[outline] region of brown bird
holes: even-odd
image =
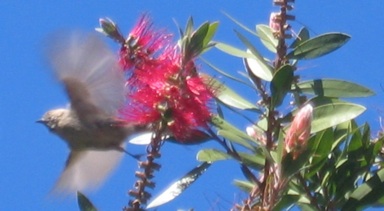
[[[88,189],[96,188],[118,164],[124,153],[124,142],[128,136],[147,129],[142,125],[135,125],[118,118],[118,110],[123,106],[125,97],[125,82],[123,72],[119,67],[116,58],[96,35],[83,35],[74,33],[68,36],[60,35],[53,40],[47,50],[49,60],[57,77],[63,84],[70,101],[69,107],[51,110],[45,113],[39,122],[47,126],[49,130],[63,139],[68,145],[70,149],[70,154],[67,160],[65,168],[53,190],[54,193],[74,193]]]

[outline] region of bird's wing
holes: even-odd
[[[78,191],[91,190],[97,188],[115,168],[121,160],[124,154],[123,152],[115,150],[105,150],[101,151],[93,150],[85,150],[81,151],[72,151],[69,156],[67,162],[66,166],[60,177],[57,182],[52,192],[59,195],[75,193]]]
[[[92,112],[102,112],[111,116],[115,115],[124,102],[125,94],[123,71],[119,68],[116,56],[111,52],[96,34],[88,35],[83,35],[79,33],[73,33],[68,35],[64,33],[52,38],[47,48],[50,61],[57,76],[64,84],[71,102],[71,106],[78,114],[83,115],[85,119],[96,115]]]

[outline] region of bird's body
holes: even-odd
[[[74,111],[67,109],[57,109],[47,112],[46,115],[39,121],[44,122],[54,122],[54,125],[47,125],[49,129],[64,140],[68,145],[71,150],[78,150],[91,149],[98,150],[115,149],[120,149],[122,144],[128,136],[136,131],[138,131],[143,127],[131,125],[122,121],[121,122],[101,118],[93,124],[84,124]],[[54,116],[55,120],[48,120]]]
[[[117,59],[96,36],[85,36],[77,34],[72,34],[68,36],[59,36],[49,46],[48,55],[54,71],[58,79],[64,86],[70,101],[70,107],[51,110],[45,113],[39,121],[47,126],[49,130],[63,139],[68,145],[71,151],[64,170],[55,187],[53,192],[66,193],[71,193],[97,187],[120,161],[123,155],[124,142],[128,136],[136,132],[145,130],[145,126],[132,124],[118,118],[118,111],[124,103],[125,95],[125,83],[123,74],[117,63]]]

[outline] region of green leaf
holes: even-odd
[[[274,53],[276,53],[276,47],[278,43],[278,41],[274,36],[271,29],[268,25],[266,25],[260,24],[256,26],[256,30],[261,40],[261,41],[267,49]]]
[[[231,159],[235,159],[239,162],[249,167],[256,169],[260,169],[265,163],[265,159],[262,154],[262,153],[253,154],[243,153],[238,153],[240,160],[237,158],[233,157],[227,153],[216,149],[202,149],[204,150],[200,150],[197,154],[197,160],[201,162],[209,162],[213,163],[213,162]]]
[[[300,210],[311,211],[318,211],[318,208],[315,208],[317,207],[311,204],[309,203],[311,202],[306,202],[308,203],[298,203],[298,205],[300,208]],[[310,201],[308,198],[307,201]]]
[[[146,208],[147,209],[157,207],[166,203],[172,200],[178,196],[189,187],[209,168],[211,164],[207,162],[205,162],[200,165],[194,168],[190,171],[184,176],[174,183],[172,184],[164,191],[150,202]]]
[[[217,161],[226,160],[231,158],[232,157],[225,152],[215,149],[202,149],[204,150],[200,150],[197,154],[197,160],[201,162],[212,162],[212,163]]]
[[[249,143],[247,142],[251,139],[245,139],[244,137],[238,136],[239,135],[233,133],[233,131],[223,130],[218,130],[216,134],[225,138],[234,143],[236,143],[249,149],[252,150],[255,148]]]
[[[192,33],[189,44],[187,47],[187,53],[192,57],[193,57],[200,54],[203,50],[205,46],[204,47],[204,42],[209,29],[209,23],[207,22],[205,23],[204,23],[193,33]]]
[[[289,59],[310,59],[317,58],[321,56],[325,55],[339,48],[343,45],[350,39],[349,35],[341,33],[329,33],[327,34],[323,34],[308,40],[301,43],[288,54],[287,57]]]
[[[273,72],[268,69],[270,68],[264,68],[264,64],[257,59],[249,58],[245,58],[243,59],[246,69],[246,70],[250,76],[249,76],[252,80],[253,83],[256,84],[256,80],[258,80],[262,79],[266,81],[271,81],[273,76],[272,73]]]
[[[217,30],[219,23],[220,22],[214,22],[209,24],[209,28],[204,39],[203,44],[204,48],[208,46],[209,42],[211,41]]]
[[[278,70],[277,71],[273,77],[272,82],[271,80],[270,88],[272,96],[272,105],[275,107],[281,105],[287,93],[291,88],[291,86],[293,79],[293,70],[292,66],[288,65],[284,65]]]
[[[273,208],[273,210],[291,210],[289,209],[283,209],[292,206],[294,204],[296,204],[300,197],[300,196],[296,194],[294,195],[285,194],[280,197],[280,198]]]
[[[334,139],[334,135],[332,127],[322,131],[316,134],[315,139],[312,145],[312,149],[314,153],[313,158],[311,162],[312,165],[316,164],[322,160],[327,159],[328,156],[332,149],[332,144]]]
[[[274,71],[274,69],[269,65],[268,65],[266,61],[252,44],[247,38],[240,33],[236,31],[235,30],[236,34],[243,43],[247,48],[247,52],[250,52],[255,56],[251,57],[245,57],[249,65],[251,62],[251,71],[257,76],[263,79],[264,80],[269,81],[271,80],[271,76]]]
[[[257,169],[261,169],[265,164],[265,158],[262,153],[257,153],[253,154],[243,153],[239,152],[241,153],[238,153],[241,159],[241,162],[245,165],[252,168]]]
[[[234,185],[235,185],[245,192],[250,193],[254,187],[254,184],[248,181],[238,180],[235,179],[234,181]]]
[[[352,135],[348,144],[346,147],[347,147],[347,151],[349,154],[350,155],[357,151],[361,151],[362,150],[364,146],[363,145],[362,136],[359,130],[356,130]]]
[[[83,211],[97,211],[97,210],[90,200],[83,194],[82,193],[78,191],[77,194],[78,205],[80,210]]]
[[[317,80],[305,81],[301,82],[296,85],[302,93],[312,94],[320,96],[335,97],[365,97],[374,95],[373,91],[367,88],[355,83],[342,80],[332,79],[315,79]]]
[[[255,32],[246,26],[244,25],[240,22],[228,14],[224,12],[223,11],[224,15],[225,15],[236,24],[245,30],[252,34],[256,36],[258,36]]]
[[[378,154],[382,149],[384,145],[384,136],[381,136],[374,144],[374,146],[372,150],[372,156],[374,157],[378,155]]]
[[[331,152],[332,148],[332,145],[334,141],[334,132],[332,128],[327,129],[319,132],[309,140],[308,141],[309,145],[308,148],[311,148],[312,152],[313,152],[311,161],[310,162],[310,169],[305,175],[306,178],[309,178],[318,173],[320,169],[324,166],[325,162],[328,161],[328,157]]]
[[[202,58],[200,58],[201,60],[214,70],[218,72],[218,73],[235,81],[250,87],[252,88],[254,87],[250,84],[234,76],[229,74],[217,67],[213,65],[213,64]]]
[[[299,32],[297,37],[293,43],[288,47],[290,48],[294,48],[296,47],[303,42],[309,39],[310,37],[309,32],[307,28],[303,27]]]
[[[217,90],[215,93],[217,99],[222,103],[229,106],[243,110],[251,110],[259,112],[262,112],[254,105],[256,104],[251,103],[239,95],[231,89],[223,84],[219,81],[208,75],[202,74],[201,76],[208,80],[206,80],[213,89]]]
[[[335,126],[346,121],[356,118],[358,116],[366,110],[366,108],[360,105],[347,102],[332,98],[322,97],[316,97],[310,100],[310,101],[314,107],[313,120],[311,126],[311,133],[315,133],[324,129]]]
[[[353,121],[354,120],[350,120],[337,125],[334,130],[334,141],[332,144],[332,151],[336,149],[339,145],[341,143],[350,135],[349,132],[351,125]]]
[[[252,86],[252,88],[256,87],[257,88],[258,86],[259,88],[262,83],[261,79],[255,75],[251,69],[250,65],[248,63],[246,58],[243,58],[243,63],[246,71],[248,75],[246,77],[251,81],[254,86]]]
[[[279,165],[281,164],[283,158],[284,152],[284,144],[285,146],[284,140],[284,136],[281,128],[279,134],[279,135],[277,143],[276,152],[272,151],[271,150],[271,155],[276,163]]]
[[[211,122],[218,128],[218,134],[223,136],[227,138],[231,141],[233,141],[251,150],[254,150],[254,147],[248,142],[251,141],[256,142],[256,140],[253,140],[253,138],[249,136],[244,132],[238,129],[223,119],[216,115],[211,118]]]
[[[306,163],[308,163],[309,158],[311,154],[310,150],[308,148],[299,154],[298,158],[294,159],[293,156],[293,154],[291,153],[286,154],[282,160],[282,173],[283,177],[288,178],[292,177],[293,175],[306,168],[307,168]]]
[[[236,57],[245,58],[252,58],[256,59],[256,57],[250,53],[227,44],[219,42],[217,42],[215,46],[218,49],[228,54]]]
[[[366,206],[371,205],[379,201],[383,202],[384,196],[384,169],[380,169],[376,174],[367,181],[354,190],[347,201],[344,205],[341,210],[346,210],[344,211],[352,210],[361,209],[365,207]]]
[[[185,35],[189,35],[192,34],[193,30],[194,23],[193,18],[191,15],[187,21],[187,24],[185,30]]]

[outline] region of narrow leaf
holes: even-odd
[[[150,202],[146,208],[147,209],[157,207],[166,203],[172,200],[178,196],[189,187],[209,168],[211,164],[207,162],[205,162],[190,171],[184,176],[176,182],[172,184],[163,192],[151,202]]]
[[[258,36],[254,31],[247,27],[237,20],[228,14],[224,12],[223,11],[224,15],[225,15],[236,24],[245,30],[252,34],[256,36]]]
[[[276,47],[278,43],[278,41],[274,36],[272,31],[270,27],[266,25],[260,24],[256,26],[256,30],[261,40],[261,41],[267,49],[274,53],[276,53]]]
[[[327,128],[332,127],[344,122],[355,118],[365,111],[367,109],[360,105],[347,102],[332,98],[322,97],[316,97],[310,100],[314,106],[314,110],[313,119],[311,127],[311,133],[314,133],[323,130]]]
[[[243,110],[253,110],[259,112],[260,112],[259,108],[256,107],[255,104],[251,103],[239,95],[231,89],[212,77],[208,75],[202,75],[202,77],[208,79],[205,81],[208,81],[210,86],[211,86],[218,91],[215,94],[217,99],[224,104],[233,107]]]
[[[276,150],[276,155],[273,156],[275,162],[280,165],[281,164],[284,153],[284,139],[282,129],[281,130],[279,133],[278,142]],[[272,153],[271,151],[271,155],[273,155]]]
[[[242,190],[248,193],[250,193],[254,187],[255,185],[252,183],[248,181],[238,180],[235,179],[234,181],[234,185],[235,185],[241,189]]]
[[[203,149],[198,152],[197,156],[197,160],[201,162],[209,162],[213,163],[213,162],[231,159],[235,159],[235,158],[225,152],[215,149]],[[247,166],[256,169],[260,169],[265,163],[265,159],[261,153],[254,154],[242,153],[238,153],[240,160],[236,159]]]
[[[300,171],[306,168],[307,168],[306,162],[307,164],[311,153],[309,149],[307,149],[300,153],[299,157],[294,159],[292,153],[292,152],[285,155],[283,159],[282,160],[282,174],[285,178],[289,178]]]
[[[256,142],[253,138],[249,136],[244,132],[238,129],[237,128],[218,116],[214,116],[211,118],[211,122],[218,128],[219,128],[218,133],[219,131],[221,135],[222,134],[230,136],[236,136],[236,140],[238,140],[238,138],[242,138],[239,140],[246,140]],[[241,144],[244,146],[250,149],[253,149],[249,143],[245,144],[242,144],[242,142],[238,141],[237,143]]]
[[[256,59],[256,57],[250,53],[227,44],[219,42],[217,42],[215,46],[218,49],[226,53],[236,57],[245,58],[252,58]]]
[[[269,68],[264,68],[264,64],[258,60],[257,59],[249,58],[245,58],[243,59],[246,67],[246,69],[252,80],[255,84],[254,80],[258,78],[267,81],[271,81],[273,76],[272,75],[272,71],[269,70]]]
[[[312,94],[320,96],[335,97],[365,97],[374,95],[373,91],[367,88],[355,83],[342,80],[332,79],[315,79],[317,80],[305,81],[301,82],[296,85],[302,93]]]
[[[311,59],[320,57],[329,53],[339,48],[343,45],[350,39],[349,35],[341,33],[329,33],[327,34],[323,34],[308,40],[301,43],[288,54],[287,57],[289,59]]]
[[[240,33],[236,31],[235,30],[236,34],[243,43],[247,48],[247,52],[250,52],[255,56],[251,57],[243,57],[249,59],[254,59],[257,65],[253,68],[251,68],[252,72],[257,76],[267,81],[269,81],[272,79],[268,76],[271,76],[274,71],[274,69],[269,65],[268,65],[266,61],[252,44],[247,38]],[[251,62],[253,61],[247,61],[249,62],[247,63]]]
[[[83,194],[82,193],[78,191],[77,194],[78,205],[80,210],[83,211],[97,211],[97,210],[90,200]]]
[[[231,79],[235,81],[243,84],[252,88],[254,87],[250,84],[236,77],[229,74],[217,67],[213,65],[213,64],[202,58],[200,58],[201,60],[214,70],[221,74],[222,75]]]
[[[291,88],[291,86],[293,79],[293,70],[292,66],[288,65],[284,65],[279,69],[273,77],[270,86],[272,97],[272,105],[276,107],[282,104],[283,101],[286,95]]]
[[[220,22],[214,22],[209,24],[209,28],[207,32],[203,42],[203,46],[206,47],[210,41],[211,41],[217,30],[219,23]]]
[[[311,138],[308,142],[309,144],[308,148],[311,148],[313,152],[312,158],[310,162],[310,169],[305,175],[306,178],[309,178],[318,173],[328,159],[328,157],[332,149],[332,145],[334,142],[334,133],[332,127],[327,129],[319,132],[315,134],[315,136]]]
[[[252,83],[255,87],[259,87],[262,83],[261,78],[260,78],[254,74],[252,70],[251,69],[250,65],[248,63],[246,58],[243,58],[243,63],[246,71],[248,75],[249,76],[246,76]]]
[[[185,35],[187,35],[192,34],[193,30],[194,20],[193,22],[193,18],[191,15],[187,21],[187,24],[185,30]]]
[[[352,210],[361,209],[368,205],[374,204],[375,203],[380,200],[380,201],[383,200],[384,196],[384,191],[383,193],[384,185],[384,169],[380,169],[376,174],[367,181],[361,185],[356,189],[353,191],[348,200],[344,205],[341,210],[346,210],[344,211]]]
[[[216,149],[202,149],[204,150],[200,150],[197,154],[197,160],[201,162],[210,162],[212,163],[217,161],[226,160],[231,158],[231,156],[224,152]]]
[[[265,164],[265,158],[262,154],[262,153],[253,154],[247,153],[240,153],[242,152],[238,153],[241,159],[241,162],[247,166],[256,169],[261,169]]]
[[[248,143],[249,139],[245,139],[244,137],[239,136],[232,131],[224,130],[218,130],[217,135],[221,136],[225,138],[234,143],[236,143],[247,148],[251,150],[255,149],[254,148],[251,144]]]
[[[191,53],[191,56],[195,56],[200,54],[203,50],[205,46],[204,45],[204,41],[208,32],[209,28],[209,23],[207,22],[205,23],[204,23],[193,33],[192,33],[188,47],[188,48],[187,52]]]

